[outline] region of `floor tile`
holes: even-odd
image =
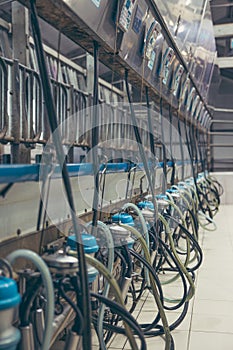
[[[174,330],[172,334],[175,342],[176,350],[233,350],[233,342],[233,228],[233,214],[233,206],[222,206],[215,219],[218,229],[214,232],[207,232],[201,229],[199,236],[200,245],[203,247],[204,259],[202,266],[196,274],[196,292],[195,296],[191,301],[187,316],[178,329]],[[157,311],[157,307],[152,294],[146,291],[137,306],[134,315],[140,323],[150,323],[153,319]],[[178,280],[170,285],[164,285],[162,286],[165,297],[177,298],[181,296],[182,288]],[[131,349],[126,337],[117,335],[112,341],[108,349],[112,350],[121,349],[127,350]],[[165,343],[162,337],[146,338],[147,350],[163,350]],[[169,325],[179,316],[179,312],[174,311],[166,313]],[[165,276],[160,276],[161,281]]]
[[[190,342],[188,350],[232,350],[233,346],[233,334],[214,333],[202,332],[191,332]],[[178,350],[182,350],[184,349],[180,349]]]
[[[233,301],[233,286],[231,282],[228,286],[228,284],[220,284],[216,281],[215,280],[201,283],[201,281],[199,280],[196,292],[196,299],[218,300],[220,300]]]
[[[221,316],[228,315],[233,315],[233,301],[227,301],[205,300],[199,299],[201,300],[196,299],[194,304],[193,311],[194,314],[203,315],[212,315],[217,316],[217,315]]]
[[[151,311],[146,311],[148,312],[142,312],[137,319],[138,322],[141,323],[151,323],[155,317],[155,313]],[[177,329],[182,330],[189,330],[190,326],[191,318],[191,313],[188,313],[183,321],[178,327]],[[174,323],[180,316],[180,313],[172,311],[167,311],[166,314],[167,320],[169,324],[170,325]],[[160,324],[162,324],[161,321]]]
[[[225,333],[232,333],[233,335],[233,316],[225,315],[216,315],[210,314],[212,315],[198,314],[193,314],[192,319],[192,331],[196,331]]]

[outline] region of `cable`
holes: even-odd
[[[72,299],[67,296],[64,289],[62,283],[64,282],[61,280],[58,285],[58,289],[60,293],[63,298],[72,308],[75,311],[76,315],[76,325],[72,328],[76,328],[76,330],[77,334],[81,335],[83,333],[83,329],[84,323],[83,317],[79,309],[76,304],[72,301]],[[75,289],[76,296],[78,291],[76,290]]]
[[[172,345],[172,338],[170,333],[168,324],[165,312],[164,311],[163,305],[160,299],[159,293],[158,293],[154,278],[153,277],[151,273],[149,271],[151,289],[152,289],[155,300],[156,303],[159,310],[164,330],[165,338],[166,342],[165,343],[165,350],[170,350]],[[141,234],[133,227],[126,225],[120,223],[120,225],[128,230],[140,241],[145,257],[145,258],[149,265],[151,265],[150,256],[150,254],[145,241]]]
[[[141,350],[145,350],[147,349],[145,340],[144,335],[138,323],[128,311],[120,305],[112,300],[108,299],[105,297],[101,295],[91,292],[91,296],[97,299],[98,299],[107,306],[113,311],[120,315],[123,320],[128,324],[139,338],[141,342]],[[103,325],[105,329],[106,324],[104,323]]]
[[[76,216],[75,206],[73,199],[72,190],[65,161],[65,157],[61,141],[61,137],[59,132],[53,100],[47,68],[43,48],[37,12],[35,4],[35,0],[30,0],[31,18],[31,22],[38,61],[46,108],[47,109],[49,122],[52,133],[53,141],[56,149],[57,157],[60,167],[62,170],[62,176],[71,213],[72,220],[77,243],[77,254],[79,262],[80,279],[81,287],[81,297],[79,301],[79,305],[83,315],[84,321],[83,346],[84,350],[91,350],[91,323],[90,306],[89,289],[87,271],[83,246],[80,232]]]
[[[99,170],[98,153],[99,131],[99,112],[98,108],[99,102],[99,91],[98,87],[99,87],[98,81],[99,73],[98,60],[99,50],[98,43],[94,40],[94,74],[93,97],[93,108],[92,131],[92,158],[94,178],[94,190],[92,210],[93,214],[92,225],[92,236],[94,233],[94,231],[97,225],[98,215],[99,188]]]
[[[143,163],[150,189],[152,196],[152,201],[154,205],[155,210],[154,213],[154,219],[156,224],[158,217],[158,211],[156,201],[154,194],[154,190],[152,181],[151,179],[149,170],[145,154],[143,147],[141,138],[138,127],[137,126],[137,122],[136,118],[135,113],[131,99],[129,88],[128,77],[128,70],[125,70],[125,80],[127,95],[130,108],[130,113],[133,125],[134,132],[137,143],[139,150],[140,155]]]
[[[180,307],[186,302],[187,292],[187,287],[184,276],[183,275],[180,269],[177,271],[181,272],[181,276],[184,287],[184,291],[183,296],[182,298],[178,300],[174,300],[166,299],[163,294],[161,283],[157,275],[156,276],[156,272],[150,264],[141,256],[136,252],[134,250],[130,249],[130,253],[146,266],[145,267],[149,270],[153,277],[156,283],[159,293],[161,301],[163,305],[163,308],[167,310],[176,310]],[[141,327],[146,329],[143,331],[147,331],[155,327],[155,326],[158,322],[160,318],[158,320],[157,316],[154,321],[148,324],[142,324]],[[170,307],[164,305],[164,301],[166,301],[170,303],[178,303],[176,306]]]
[[[151,113],[151,109],[150,105],[149,96],[148,86],[146,86],[145,89],[146,100],[147,108],[147,115],[148,125],[150,144],[150,148],[152,155],[152,160],[151,173],[153,188],[155,187],[155,165],[156,167],[155,161],[156,157],[155,150],[154,139],[153,130],[154,130],[152,122]]]
[[[177,111],[178,126],[179,140],[180,150],[182,166],[182,170],[181,177],[182,181],[184,181],[184,150],[182,140],[181,127],[181,123],[179,115],[179,113]]]
[[[41,288],[42,284],[41,278],[37,279],[26,289],[26,291],[23,296],[20,306],[19,310],[20,324],[22,327],[27,326],[29,325],[30,321],[30,316],[31,306],[33,303],[37,295],[40,288]]]
[[[1,276],[5,276],[11,278],[13,278],[13,273],[11,265],[9,263],[6,259],[2,258],[0,258],[0,274]],[[7,270],[7,275],[6,273]]]
[[[187,300],[187,285],[184,275],[175,258],[169,249],[168,245],[165,244],[162,240],[163,239],[159,239],[160,241],[161,246],[162,244],[163,249],[165,249],[167,253],[176,265],[176,269],[173,268],[172,271],[177,272],[178,272],[183,284],[184,292],[183,291],[183,296],[181,299],[177,300],[168,299],[165,297],[164,296],[164,301],[166,301],[170,303],[177,303],[177,305],[170,307],[164,305],[164,308],[167,310],[176,310],[182,306]],[[171,269],[167,268],[162,268],[162,272],[167,271],[171,271]],[[162,284],[164,283],[159,282]],[[171,282],[171,281],[172,280],[168,281]]]
[[[186,227],[185,227],[175,219],[175,218],[168,215],[165,216],[176,223],[192,242],[199,254],[199,259],[198,264],[194,267],[187,269],[193,271],[194,271],[198,269],[202,263],[203,259],[203,255],[202,250],[200,246],[193,236],[190,233],[187,229]]]
[[[171,185],[174,185],[175,179],[175,173],[176,169],[175,164],[175,160],[173,156],[173,143],[172,145],[173,137],[173,132],[172,134],[173,126],[173,116],[172,112],[171,105],[169,105],[169,109],[170,125],[170,152],[172,164],[172,170],[171,181]]]
[[[163,153],[163,174],[164,176],[162,184],[162,191],[164,194],[167,188],[167,159],[166,148],[164,132],[164,128],[163,109],[163,100],[161,96],[160,101],[160,107],[161,125],[161,135],[162,143],[161,141]]]
[[[124,308],[125,308],[124,303],[124,301],[122,297],[121,291],[115,279],[105,266],[103,264],[93,257],[89,255],[86,255],[86,259],[88,263],[89,264],[97,269],[105,277],[112,288],[116,298],[117,302]],[[134,350],[138,350],[138,347],[132,332],[130,328],[127,323],[124,322],[125,330],[130,343],[132,349]]]
[[[141,211],[135,204],[131,203],[127,203],[123,205],[122,209],[123,211],[129,208],[132,208],[137,214],[140,220],[142,227],[143,233],[143,237],[145,237],[145,238],[146,243],[149,251],[150,247],[150,244],[148,231],[145,219],[144,218]],[[150,285],[150,281],[149,276],[147,271],[146,273],[146,280],[148,284],[148,286]]]
[[[176,250],[172,236],[172,233],[169,225],[165,218],[164,219],[163,215],[159,214],[159,218],[162,222],[165,228],[165,231],[168,235],[170,245],[173,253],[179,265],[182,272],[183,272],[187,279],[190,285],[190,288],[189,293],[187,297],[187,301],[191,299],[194,295],[195,291],[195,286],[193,280],[190,275],[189,273],[180,259],[176,251]]]

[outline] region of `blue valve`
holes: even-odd
[[[94,254],[99,250],[99,246],[98,245],[95,237],[91,235],[84,232],[84,233],[81,234],[82,240],[82,242],[84,246],[84,250],[85,254]],[[93,283],[95,280],[98,274],[98,272],[94,267],[90,266],[88,266],[88,279],[89,283]],[[67,240],[67,246],[69,246],[71,250],[76,251],[76,243],[77,243],[76,239],[76,235],[70,235]]]
[[[143,201],[141,202],[140,202],[136,205],[141,209],[149,209],[154,210],[154,204],[152,202],[148,201]]]
[[[133,217],[129,214],[125,213],[119,213],[112,216],[112,221],[113,223],[117,223],[121,222],[123,224],[130,225],[128,226],[132,226],[136,225],[134,223]]]
[[[165,194],[158,194],[160,195],[156,195],[156,199],[161,200],[169,200],[168,196]]]
[[[82,238],[82,242],[84,246],[84,250],[85,254],[92,254],[96,253],[99,249],[99,247],[97,244],[96,238],[95,237],[91,235],[86,233],[83,233],[81,234]],[[67,247],[68,245],[71,249],[72,250],[76,250],[76,236],[74,235],[70,235],[67,240]]]
[[[14,310],[19,304],[21,300],[21,296],[18,292],[16,282],[12,279],[0,276],[0,320],[1,318],[0,326],[0,350],[16,350],[16,349],[21,337],[20,332],[18,329],[12,326],[14,315]]]

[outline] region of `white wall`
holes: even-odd
[[[215,172],[210,174],[214,177],[220,182],[224,189],[224,192],[222,196],[221,197],[221,203],[224,204],[233,204],[233,172]]]

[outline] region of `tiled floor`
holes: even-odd
[[[217,230],[213,232],[200,232],[200,242],[203,248],[204,256],[204,261],[197,275],[196,284],[196,293],[194,298],[190,305],[189,311],[183,323],[172,333],[175,341],[176,350],[233,350],[233,206],[229,205],[222,205],[219,212],[215,218],[217,226]],[[154,306],[154,302],[151,295],[146,295],[137,309],[138,315],[137,320],[144,322],[152,322],[154,314],[153,311]],[[109,349],[131,349],[123,336],[116,336],[111,343]],[[164,342],[162,338],[147,338],[147,346],[148,350],[157,350],[164,349]],[[167,315],[169,321],[173,321],[178,314],[170,311]]]

